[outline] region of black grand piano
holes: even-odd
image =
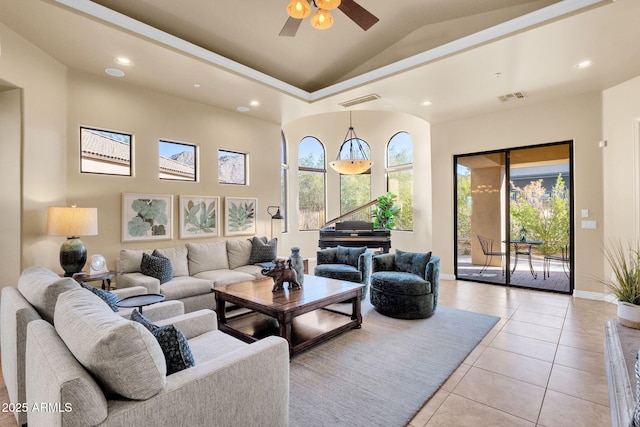
[[[388,253],[391,246],[390,230],[386,229],[374,229],[372,222],[356,220],[348,221],[336,222],[334,226],[326,226],[320,229],[319,247],[323,249],[336,246],[357,247],[380,248],[383,253]]]

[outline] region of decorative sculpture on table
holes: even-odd
[[[262,274],[269,277],[272,277],[274,281],[272,292],[279,292],[284,290],[284,282],[289,282],[289,289],[300,289],[302,285],[298,281],[296,272],[292,267],[291,260],[276,259],[274,261],[275,267],[268,269],[262,269]]]

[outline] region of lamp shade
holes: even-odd
[[[334,20],[332,15],[328,11],[323,9],[319,9],[312,15],[311,20],[311,26],[317,29],[321,29],[321,30],[330,28],[333,24]]]
[[[370,169],[373,163],[373,162],[369,160],[347,159],[343,159],[341,160],[337,160],[330,162],[330,166],[336,171],[341,174],[348,175],[362,174]]]
[[[287,6],[287,12],[290,17],[298,19],[302,19],[309,15],[311,11],[311,8],[307,0],[291,0]]]
[[[98,229],[97,208],[61,207],[48,207],[46,229],[46,234],[54,236],[68,236],[66,237],[97,235]]]
[[[315,3],[318,8],[327,10],[331,10],[336,8],[340,6],[341,2],[341,0],[315,0]]]

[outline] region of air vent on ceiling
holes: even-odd
[[[501,102],[505,102],[518,99],[522,99],[525,98],[525,94],[523,92],[519,91],[520,92],[515,92],[500,96],[498,98]]]
[[[371,94],[361,97],[357,98],[340,103],[340,105],[346,108],[359,104],[382,98],[377,94]]]

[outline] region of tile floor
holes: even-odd
[[[552,427],[561,426],[602,427],[611,426],[610,419],[604,359],[604,321],[616,316],[616,306],[610,303],[574,298],[568,295],[556,294],[461,281],[442,281],[438,304],[501,317],[494,328],[474,350],[410,423],[410,427],[472,426],[477,427],[525,426]]]
[[[407,426],[410,427],[475,427],[528,426],[551,427],[561,426],[602,427],[610,426],[609,411],[603,353],[604,321],[617,315],[615,304],[575,298],[569,296],[462,281],[441,281],[439,303],[446,306],[498,316],[502,319]],[[18,426],[12,414],[0,412],[0,427]],[[0,404],[8,402],[7,392],[0,372]]]

